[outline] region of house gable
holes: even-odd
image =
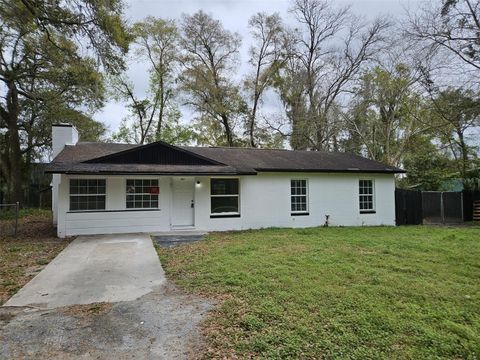
[[[225,165],[225,164],[192,152],[166,143],[161,141],[129,149],[112,154],[91,159],[83,162],[84,163],[122,164],[145,164],[168,165]]]

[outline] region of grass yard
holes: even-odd
[[[6,301],[30,280],[58,254],[69,242],[64,239],[58,239],[55,234],[55,229],[52,224],[51,212],[43,210],[23,210],[20,214],[18,233],[17,238],[13,237],[12,227],[13,221],[10,216],[4,216],[0,217],[0,306]]]
[[[467,359],[480,359],[480,227],[449,227],[411,227],[279,229],[211,234],[206,241],[171,249],[158,249],[167,276],[184,289],[218,299],[219,304],[203,326],[209,346],[204,358],[318,358]]]

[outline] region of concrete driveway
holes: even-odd
[[[79,236],[66,248],[43,270],[16,294],[3,305],[6,306],[30,306],[47,309],[78,304],[87,304],[99,302],[110,302],[131,301],[141,297],[165,282],[164,273],[149,235],[145,234],[121,234],[114,235]]]
[[[97,304],[79,305],[49,309],[36,309],[17,307],[0,307],[0,359],[65,360],[80,359],[105,360],[109,359],[122,360],[143,359],[160,360],[188,360],[200,358],[204,353],[206,345],[199,326],[213,305],[209,301],[190,294],[185,294],[167,281],[160,287],[136,300],[105,304],[98,308]]]

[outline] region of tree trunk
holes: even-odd
[[[232,133],[228,119],[227,115],[223,114],[221,115],[223,126],[224,124],[225,130],[225,134],[227,139],[227,143],[229,147],[233,147],[234,146]]]
[[[461,151],[461,159],[462,163],[461,164],[461,171],[462,183],[465,183],[465,180],[467,176],[467,171],[469,159],[468,158],[468,147],[466,143],[465,144],[464,136],[463,132],[461,130],[457,130],[457,134],[459,138],[459,142]]]
[[[164,111],[167,101],[167,96],[164,91],[165,91],[164,80],[163,75],[160,75],[160,104],[158,120],[156,132],[156,140],[161,140],[161,135],[163,123]]]
[[[159,114],[157,126],[156,133],[156,141],[161,140],[161,135],[163,123],[164,110],[164,106],[163,103],[162,103],[159,110]]]
[[[18,92],[13,81],[7,81],[7,114],[6,118],[8,137],[7,135],[8,158],[10,174],[7,174],[9,193],[9,201],[13,203],[18,201],[18,202],[23,203],[22,173],[22,159],[19,135],[18,120],[19,111]]]
[[[256,147],[256,145],[254,137],[254,132],[255,120],[256,114],[255,116],[256,111],[256,107],[257,105],[255,103],[254,107],[254,111],[253,109],[251,116],[250,114],[249,127],[249,136],[250,146],[254,148]]]

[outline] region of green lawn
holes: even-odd
[[[211,314],[204,327],[208,343],[207,357],[318,358],[364,358],[425,359],[429,358],[480,359],[480,227],[445,228],[444,227],[409,227],[277,229],[212,234],[203,242],[167,250],[159,249],[160,257],[168,277],[186,290],[216,298],[219,305]]]

